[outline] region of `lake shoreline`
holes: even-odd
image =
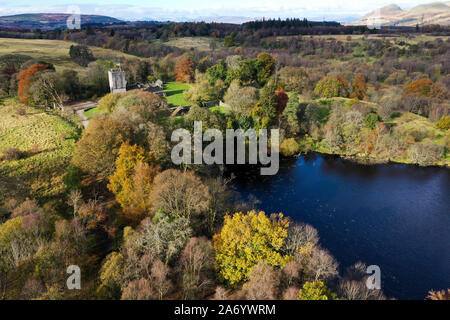
[[[424,168],[427,167],[445,168],[450,169],[450,166],[447,164],[436,163],[428,165],[422,165],[415,163],[405,161],[397,160],[390,158],[382,158],[362,156],[355,155],[351,155],[340,153],[330,153],[322,151],[311,150],[311,151],[304,152],[304,151],[294,156],[283,156],[283,158],[298,158],[304,155],[308,155],[310,153],[316,153],[322,155],[330,155],[338,157],[343,159],[348,160],[357,164],[366,165],[391,164],[399,164],[410,165]]]

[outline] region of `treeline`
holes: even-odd
[[[0,57],[0,98],[10,97],[18,95],[22,103],[53,109],[61,110],[66,102],[82,100],[104,95],[109,91],[108,76],[107,72],[114,66],[113,62],[100,60],[92,62],[93,57],[88,48],[82,47],[78,49],[71,47],[71,54],[73,59],[86,67],[82,74],[70,69],[57,72],[52,64],[46,61],[36,60],[29,56],[16,54],[5,55]],[[80,55],[78,50],[85,52]]]
[[[177,119],[170,118],[166,102],[153,93],[132,91],[126,93],[110,94],[102,98],[100,106],[104,113],[94,118],[78,142],[64,181],[67,189],[58,201],[40,205],[36,201],[27,199],[10,199],[0,211],[0,296],[4,299],[258,299],[299,299],[303,300],[358,299],[385,299],[381,290],[367,290],[365,267],[362,263],[357,263],[341,276],[338,271],[338,263],[329,252],[320,246],[317,231],[309,225],[293,223],[281,214],[267,215],[256,210],[256,202],[241,198],[228,187],[230,180],[220,175],[219,166],[192,165],[182,168],[170,162],[170,132],[177,127],[191,128],[190,122],[197,118],[194,112],[182,123]],[[67,265],[76,265],[81,268],[82,290],[66,290]]]

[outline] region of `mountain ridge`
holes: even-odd
[[[63,13],[27,13],[21,14],[3,16],[0,17],[0,27],[10,29],[25,29],[36,30],[34,29],[49,30],[66,28],[68,18],[73,14]],[[81,25],[92,24],[100,24],[104,25],[122,23],[123,21],[112,17],[101,15],[93,15],[81,14]]]
[[[450,25],[450,2],[430,2],[432,3],[418,5],[410,9],[404,10],[397,5],[393,4],[374,10],[365,15],[359,20],[347,25],[360,25],[379,24],[382,26],[410,26],[431,24]]]

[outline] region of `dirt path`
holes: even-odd
[[[92,109],[98,106],[98,102],[86,101],[84,102],[80,102],[65,106],[66,109],[71,109],[77,114],[81,121],[84,128],[86,129],[89,123],[89,121],[86,116],[84,112],[85,111]]]
[[[89,123],[89,121],[86,116],[83,109],[79,110],[77,110],[76,113],[80,119],[84,128],[86,129]]]

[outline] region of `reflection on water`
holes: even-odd
[[[388,296],[404,299],[424,299],[430,289],[450,288],[450,170],[443,168],[426,168],[397,164],[375,165],[361,165],[332,156],[309,154],[298,159],[285,161],[281,165],[279,174],[275,176],[260,176],[259,172],[246,169],[236,173],[237,177],[234,181],[234,186],[244,199],[253,196],[260,200],[259,208],[267,212],[282,212],[295,220],[311,223],[319,232],[322,245],[331,251],[341,264],[342,269],[358,261],[379,265],[382,272],[382,286]]]

